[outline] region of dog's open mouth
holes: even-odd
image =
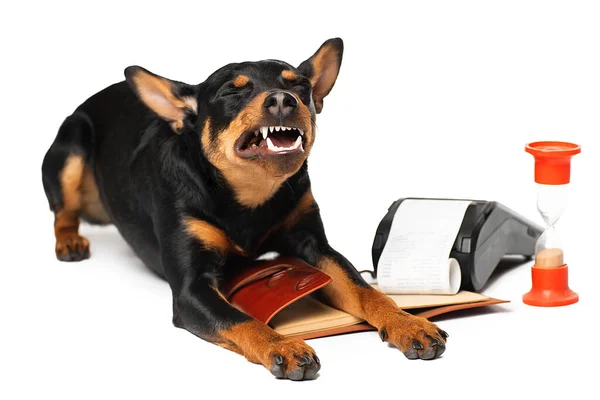
[[[237,141],[235,147],[239,156],[246,158],[254,156],[281,155],[300,152],[304,152],[303,146],[304,132],[301,128],[282,126],[263,126],[258,128],[248,131],[241,135]]]

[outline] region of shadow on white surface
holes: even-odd
[[[499,263],[492,274],[488,280],[478,292],[482,293],[489,289],[490,287],[495,286],[504,278],[505,278],[510,274],[514,272],[521,267],[525,269],[525,266],[531,262],[531,257],[515,256],[507,256]]]
[[[488,315],[500,313],[507,313],[513,311],[509,309],[504,305],[500,304],[498,305],[493,305],[482,307],[460,310],[453,311],[453,312],[429,318],[429,320],[436,323],[445,321],[449,320],[453,320],[476,317],[484,315]]]

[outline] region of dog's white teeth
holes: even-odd
[[[279,132],[282,127],[278,126],[277,126],[273,128],[276,130],[274,131]]]
[[[259,130],[255,130],[254,132],[255,136],[258,136],[259,134]]]
[[[269,126],[269,131],[272,133],[274,131],[274,127],[272,125],[270,128]]]
[[[300,151],[304,152],[304,150],[302,146],[302,140],[301,136],[298,136],[296,140],[291,146],[287,147],[279,147],[275,145],[270,137],[269,136],[266,140],[268,149],[273,152],[281,154],[289,153],[288,152],[300,149]]]
[[[269,127],[262,127],[261,126],[260,131],[263,137],[263,139],[267,139],[269,129],[267,128]]]
[[[282,127],[282,130],[286,131],[291,129],[292,128],[286,127]]]
[[[299,132],[302,137],[304,135],[304,131],[302,129],[298,129]]]
[[[293,146],[291,147],[294,149],[296,149],[302,146],[302,137],[300,136],[298,136]]]
[[[300,136],[298,136],[293,146],[291,147],[294,149],[300,149],[300,151],[304,152],[303,146],[302,143],[302,137]]]

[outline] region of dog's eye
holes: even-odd
[[[218,92],[218,96],[221,97],[225,97],[239,94],[241,88],[236,87],[232,85],[227,85],[227,86],[223,88]]]
[[[310,84],[306,84],[302,83],[304,84],[297,84],[293,86],[293,89],[300,91],[308,90],[312,89],[311,88]]]
[[[303,90],[310,90],[311,86],[310,81],[306,78],[302,77],[297,79],[293,82],[293,87],[294,89]]]
[[[302,100],[308,102],[310,101],[310,96],[312,88],[309,80],[305,78],[300,78],[292,83],[291,90],[299,95]]]
[[[238,96],[242,95],[248,91],[252,89],[252,85],[249,81],[245,86],[239,87],[235,86],[232,82],[228,82],[221,87],[217,92],[217,97],[225,97]]]

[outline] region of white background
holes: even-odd
[[[383,3],[372,1],[340,5],[319,1],[227,4],[223,2],[107,2],[3,2],[0,11],[2,139],[0,161],[3,236],[0,287],[0,398],[123,399],[241,397],[260,398],[311,398],[372,396],[376,398],[499,398],[533,396],[541,398],[599,398],[596,383],[598,367],[598,195],[600,108],[600,9],[597,1],[431,1]],[[300,383],[275,380],[267,370],[171,326],[171,300],[167,285],[146,271],[112,228],[82,228],[91,242],[93,257],[84,263],[60,263],[54,259],[53,221],[41,185],[41,161],[63,118],[91,94],[123,78],[123,68],[135,63],[170,78],[197,84],[225,62],[278,58],[297,65],[311,55],[326,38],[340,36],[345,40],[345,53],[339,81],[325,102],[309,170],[331,243],[361,269],[371,268],[370,249],[375,228],[392,201],[403,196],[475,198],[498,201],[537,222],[532,157],[523,151],[525,143],[536,140],[566,140],[581,144],[583,151],[573,161],[570,207],[560,224],[573,289],[580,293],[581,302],[568,307],[543,309],[523,305],[520,296],[530,288],[529,264],[497,276],[482,292],[512,301],[509,305],[440,319],[437,323],[450,334],[447,352],[439,361],[411,361],[379,341],[375,331],[310,341],[324,364],[318,380]]]

